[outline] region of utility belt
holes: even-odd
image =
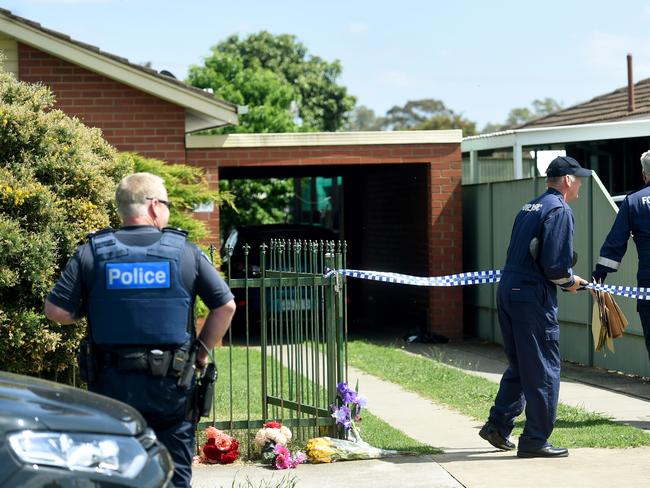
[[[202,375],[196,381],[196,363],[199,344],[198,340],[184,345],[174,350],[166,350],[142,348],[123,348],[116,350],[105,350],[97,348],[87,339],[83,339],[80,344],[78,355],[81,379],[90,385],[95,382],[100,371],[105,368],[112,367],[123,373],[134,372],[147,373],[154,377],[167,377],[176,378],[178,387],[188,390],[196,385],[193,390],[186,414],[186,418],[194,422],[198,422],[200,417],[209,415],[214,397],[215,384],[218,374],[214,360],[208,364]]]
[[[100,367],[112,367],[116,369],[120,372],[147,372],[151,375],[157,377],[179,377],[181,374],[187,359],[187,352],[180,348],[175,350],[168,350],[137,348],[136,349],[126,348],[113,351],[97,351],[97,357]]]
[[[106,368],[113,368],[122,373],[136,372],[141,373],[147,373],[154,377],[164,378],[168,377],[177,379],[178,386],[186,389],[192,387],[196,369],[195,365],[197,349],[191,342],[172,350],[163,350],[156,348],[123,348],[112,350],[102,349],[91,343],[88,339],[83,339],[80,344],[78,355],[81,379],[89,384],[94,383],[100,371]]]

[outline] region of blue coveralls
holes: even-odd
[[[559,328],[556,286],[569,287],[575,283],[572,269],[574,216],[560,193],[550,188],[545,193],[525,205],[515,219],[505,265],[497,291],[497,307],[505,351],[509,365],[503,375],[494,405],[491,409],[489,419],[504,438],[508,438],[514,426],[515,418],[526,408],[526,423],[518,444],[519,450],[535,450],[547,445],[556,417],[560,380]],[[530,255],[529,244],[535,236],[540,242],[537,261]]]
[[[600,255],[595,272],[602,271],[609,273],[617,271],[626,252],[628,241],[631,233],[636,244],[639,260],[637,274],[638,287],[650,287],[650,183],[642,189],[627,196],[622,203],[614,223],[600,251]],[[637,307],[644,333],[646,348],[650,358],[650,300],[637,300]]]

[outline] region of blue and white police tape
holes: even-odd
[[[420,286],[458,286],[489,283],[494,283],[500,281],[501,270],[496,270],[472,272],[461,273],[452,275],[432,277],[421,277],[389,272],[369,271],[365,271],[349,269],[341,269],[337,270],[329,270],[325,275],[326,278],[336,273],[342,275],[350,277],[390,283]]]
[[[353,278],[363,279],[396,284],[435,287],[445,287],[495,283],[500,282],[501,270],[476,271],[442,276],[426,277],[415,276],[390,272],[372,271],[348,269],[340,269],[336,270],[328,270],[325,274],[325,278],[337,274]],[[650,300],[650,288],[590,283],[583,288],[603,291],[615,295],[642,300]]]

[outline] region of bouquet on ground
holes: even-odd
[[[319,437],[310,439],[307,444],[307,456],[312,463],[328,463],[343,460],[352,460],[373,459],[398,455],[398,451],[382,449],[373,447],[361,439],[359,424],[361,420],[361,410],[367,405],[367,399],[348,386],[345,382],[337,383],[337,395],[340,401],[340,405],[335,404],[331,405],[332,415],[336,422],[345,429],[347,439],[338,439],[327,437]]]
[[[208,426],[205,430],[207,438],[207,442],[201,447],[202,455],[195,458],[197,462],[208,464],[230,464],[240,457],[239,449],[239,444],[237,440],[212,426]]]
[[[360,460],[381,458],[399,455],[399,451],[382,449],[373,447],[364,442],[357,442],[343,439],[339,439],[327,437],[318,437],[308,440],[306,449],[307,455],[311,463],[329,463],[344,460]]]
[[[254,442],[256,446],[261,452],[263,460],[277,469],[293,469],[306,460],[306,456],[302,452],[298,451],[292,454],[289,450],[287,445],[293,436],[289,428],[276,421],[265,422],[263,427],[256,434]]]

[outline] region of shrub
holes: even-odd
[[[72,364],[75,348],[85,329],[85,322],[69,326],[59,326],[45,319],[41,311],[44,298],[76,246],[88,232],[118,222],[113,201],[113,188],[128,168],[116,156],[115,150],[104,141],[99,130],[86,127],[79,121],[53,108],[54,99],[48,88],[16,81],[12,75],[0,71],[0,335],[0,368],[22,373],[43,374],[52,378]]]
[[[73,325],[60,326],[47,320],[42,313],[44,299],[71,255],[89,232],[110,226],[120,226],[114,203],[114,189],[124,175],[134,171],[149,171],[165,178],[170,195],[177,207],[171,214],[170,225],[188,229],[192,239],[203,239],[207,234],[204,223],[193,219],[190,211],[194,204],[210,200],[221,202],[219,195],[209,190],[201,170],[183,165],[170,165],[129,153],[119,154],[103,138],[100,130],[86,127],[79,121],[54,108],[54,98],[47,87],[19,82],[11,75],[0,70],[0,338],[0,369],[64,380],[70,380],[77,344],[86,331],[85,319]]]

